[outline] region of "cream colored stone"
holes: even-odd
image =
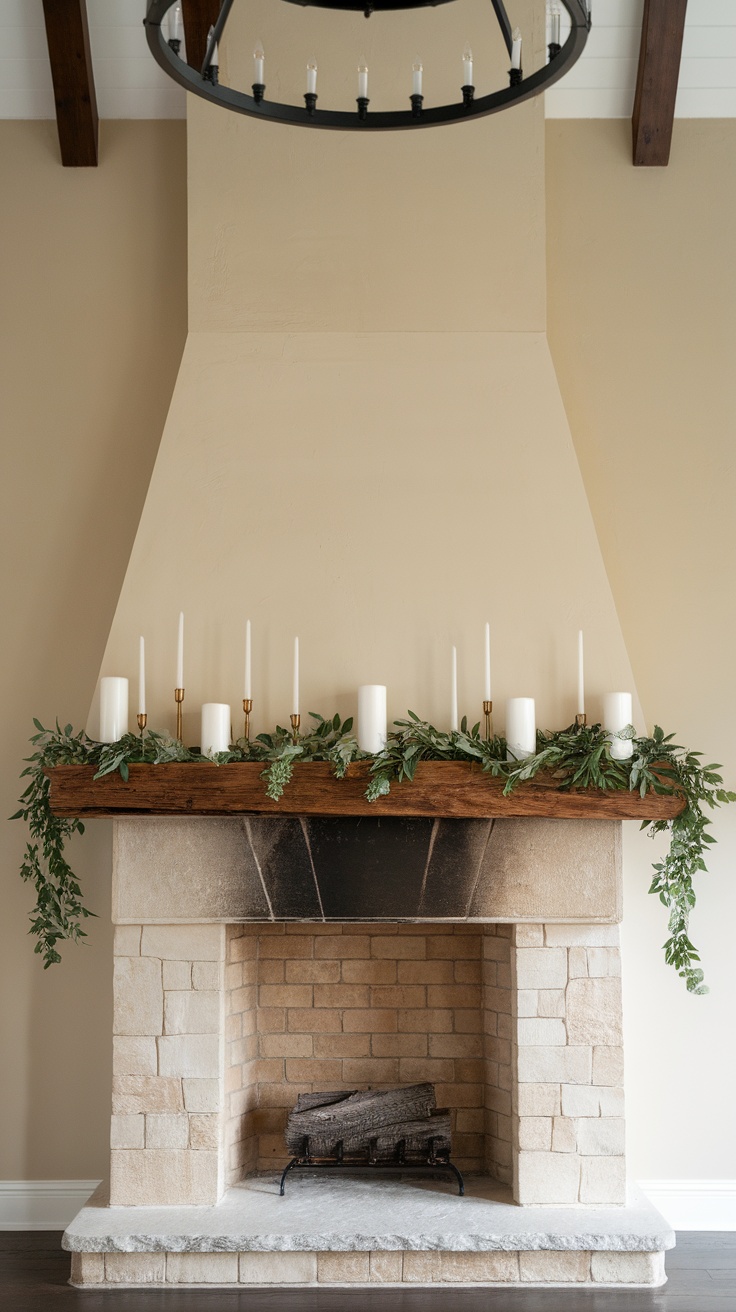
[[[591,1274],[594,1282],[613,1284],[636,1284],[657,1286],[665,1281],[664,1253],[626,1252],[593,1252],[591,1258]]]
[[[589,977],[621,976],[621,963],[620,950],[616,947],[590,947],[586,949],[588,972]]]
[[[560,1114],[560,1084],[528,1083],[519,1084],[517,1097],[518,1113],[521,1117],[552,1117]]]
[[[118,1150],[111,1151],[111,1204],[123,1206],[148,1205],[157,1206],[203,1204],[216,1204],[219,1195],[218,1154],[214,1152],[165,1149],[160,1150],[147,1149],[134,1151]]]
[[[166,960],[162,962],[162,970],[163,986],[165,990],[186,990],[192,988],[192,963],[188,961]]]
[[[311,1284],[317,1281],[317,1254],[313,1252],[247,1252],[240,1254],[239,1269],[239,1282],[253,1285],[270,1284]]]
[[[505,1283],[519,1280],[519,1263],[518,1254],[514,1252],[491,1251],[483,1252],[456,1252],[442,1251],[441,1256],[441,1281],[446,1282],[469,1283],[481,1282],[486,1283]]]
[[[517,1023],[517,1041],[520,1046],[565,1046],[567,1041],[565,1025],[561,1019],[549,1018],[520,1018]]]
[[[218,1034],[202,1034],[200,1035],[176,1035],[164,1036],[158,1040],[159,1070],[162,1076],[176,1076],[202,1078],[215,1078],[220,1074],[221,1058],[221,1042]]]
[[[183,1103],[181,1081],[175,1078],[164,1078],[153,1076],[122,1076],[114,1075],[112,1085],[112,1109],[114,1114],[128,1114],[149,1112],[158,1113],[166,1113],[183,1111]]]
[[[573,1153],[577,1150],[576,1122],[565,1117],[556,1117],[553,1122],[552,1129],[552,1152]]]
[[[221,994],[217,991],[211,990],[167,991],[164,1000],[164,1032],[169,1035],[176,1034],[192,1035],[217,1034],[220,1028],[221,1012]]]
[[[125,1114],[121,1115],[112,1115],[111,1120],[110,1147],[114,1149],[136,1149],[144,1147],[145,1137],[145,1117],[141,1114]]]
[[[626,1165],[624,1156],[598,1156],[581,1158],[580,1203],[585,1204],[625,1205],[626,1201]]]
[[[180,1149],[188,1147],[189,1139],[189,1117],[185,1114],[148,1114],[145,1118],[145,1146],[149,1149]]]
[[[520,1083],[532,1082],[537,1083],[589,1083],[591,1079],[592,1061],[591,1049],[587,1046],[565,1047],[548,1047],[519,1047],[518,1052],[518,1079]]]
[[[141,955],[164,959],[191,961],[219,961],[224,959],[225,941],[225,927],[217,924],[188,924],[184,925],[144,925],[141,943]]]
[[[566,1017],[568,1040],[571,1045],[619,1045],[622,1041],[622,1012],[620,979],[612,977],[594,979],[572,979],[568,985],[566,992]]]
[[[625,1106],[624,1092],[623,1088],[606,1086],[598,1089],[600,1100],[600,1112],[602,1116],[616,1116],[623,1117]]]
[[[105,1279],[107,1283],[136,1285],[149,1284],[165,1284],[166,1253],[106,1253],[105,1258]]]
[[[518,1149],[533,1151],[541,1151],[550,1150],[552,1143],[552,1117],[533,1117],[527,1116],[519,1118],[518,1129]]]
[[[564,987],[567,982],[567,952],[562,948],[518,948],[516,952],[516,972],[517,988],[522,989],[558,988]]]
[[[118,1075],[155,1075],[157,1071],[157,1056],[156,1039],[152,1036],[117,1036],[113,1036],[113,1074]]]
[[[239,1255],[235,1253],[211,1252],[213,1253],[184,1252],[182,1253],[167,1253],[166,1258],[166,1282],[176,1284],[216,1284],[220,1285],[237,1284],[239,1277]]]
[[[588,959],[585,947],[571,947],[568,953],[568,973],[570,979],[588,976]]]
[[[519,1018],[524,1017],[535,1017],[538,1013],[538,1008],[539,990],[519,990],[516,996],[516,1013]]]
[[[189,1113],[214,1113],[220,1110],[221,1097],[223,1096],[220,1079],[215,1078],[186,1078],[182,1081],[184,1106]]]
[[[565,994],[563,989],[557,990],[538,990],[537,1015],[541,1017],[550,1017],[565,1018]]]
[[[371,1282],[382,1283],[401,1283],[402,1279],[403,1253],[399,1252],[385,1251],[372,1251],[370,1255],[369,1272]]]
[[[521,1282],[549,1283],[576,1283],[587,1281],[590,1277],[591,1253],[586,1251],[533,1250],[519,1253],[520,1276]]]
[[[216,1115],[194,1114],[189,1117],[189,1145],[192,1150],[211,1149],[217,1149],[219,1143],[220,1125],[220,1117]]]
[[[140,948],[142,927],[138,925],[116,925],[114,929],[114,956],[135,956],[140,955]]]
[[[563,1084],[561,1088],[561,1096],[562,1114],[566,1117],[598,1117],[600,1113],[600,1096],[601,1090],[595,1086],[585,1085],[567,1085]]]
[[[194,988],[198,990],[219,989],[221,968],[219,962],[205,961],[195,961],[192,965],[192,983]]]
[[[545,924],[545,941],[548,947],[609,946],[617,947],[619,943],[619,924],[586,924]]]
[[[518,1195],[515,1200],[522,1205],[539,1205],[572,1204],[578,1201],[580,1173],[580,1163],[578,1157],[573,1154],[538,1152],[519,1152],[517,1160],[518,1178]]]
[[[317,1265],[318,1281],[324,1283],[368,1283],[370,1277],[368,1252],[319,1252]]]
[[[604,1117],[596,1119],[580,1119],[578,1131],[578,1143],[580,1153],[586,1156],[615,1156],[623,1153],[625,1146],[625,1123],[623,1118]]]
[[[441,1279],[442,1256],[439,1252],[431,1250],[405,1251],[403,1259],[403,1281],[407,1283],[421,1283],[430,1284]]]
[[[619,1046],[596,1046],[593,1050],[593,1084],[607,1086],[619,1086],[623,1084],[624,1072],[623,1047]]]
[[[515,925],[515,942],[517,947],[539,947],[544,945],[544,926],[540,924],[522,923]]]
[[[101,1253],[73,1253],[71,1260],[71,1271],[70,1280],[72,1285],[79,1286],[99,1284],[104,1282],[105,1276],[105,1255]]]
[[[163,999],[161,968],[160,962],[140,957],[116,957],[114,961],[114,997],[113,1030],[116,1035],[158,1035],[162,1033]]]

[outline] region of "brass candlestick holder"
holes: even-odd
[[[244,724],[244,739],[249,742],[250,724],[250,717],[253,705],[253,700],[250,698],[243,698]]]
[[[485,738],[490,741],[493,736],[492,723],[492,714],[493,704],[492,700],[483,700],[483,711],[485,719]]]
[[[137,718],[137,723],[142,736],[147,723],[147,713],[138,713]]]
[[[183,714],[182,705],[184,700],[185,688],[175,688],[176,716],[176,736],[179,741],[183,742]]]
[[[299,736],[300,716],[297,712],[296,714],[291,714],[290,719],[293,741],[296,742]]]
[[[578,729],[584,728],[587,723],[587,715],[584,713],[577,713],[575,717],[575,727]]]

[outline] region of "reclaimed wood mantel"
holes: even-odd
[[[185,763],[131,765],[127,783],[117,773],[95,780],[92,766],[57,766],[50,770],[52,812],[63,817],[269,815],[479,818],[527,817],[571,819],[654,820],[673,818],[684,809],[684,801],[678,797],[622,791],[581,790],[561,791],[552,780],[537,780],[518,786],[509,797],[503,795],[504,779],[494,778],[468,762],[420,762],[413,782],[394,783],[388,795],[370,803],[364,796],[369,778],[369,762],[352,764],[345,779],[336,779],[330,763],[310,762],[295,764],[292,779],[278,803],[266,797],[262,763],[207,764]]]

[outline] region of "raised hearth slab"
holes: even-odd
[[[442,1181],[348,1175],[331,1179],[316,1173],[288,1179],[286,1196],[278,1195],[278,1176],[254,1177],[229,1190],[217,1206],[159,1207],[108,1207],[104,1186],[97,1191],[64,1233],[63,1248],[74,1253],[279,1253],[436,1252],[462,1253],[543,1251],[609,1253],[662,1253],[675,1245],[674,1232],[638,1189],[632,1189],[626,1207],[518,1207],[511,1202],[509,1191],[486,1177],[467,1180],[465,1198],[458,1197],[453,1184]]]

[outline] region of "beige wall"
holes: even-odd
[[[85,716],[163,425],[186,330],[186,259],[185,127],[176,122],[103,123],[99,169],[61,169],[54,123],[1,122],[0,131],[0,389],[3,430],[1,497],[3,747],[0,815],[14,812],[20,766],[35,715],[48,724],[58,714],[80,726]],[[90,924],[89,948],[64,947],[62,965],[45,973],[25,932],[34,895],[17,877],[24,840],[23,826],[4,822],[0,829],[2,948],[0,952],[0,1178],[94,1178],[104,1173],[108,1145],[111,1011],[111,935],[109,921],[109,835],[106,823],[93,823],[75,853],[89,903],[101,916]]]
[[[736,460],[734,456],[736,304],[736,264],[733,239],[736,215],[736,121],[677,121],[668,169],[632,169],[627,123],[554,121],[547,125],[549,338],[590,502],[647,721],[677,732],[678,740],[723,763],[730,788],[736,785],[734,650],[736,635],[733,578],[736,561]],[[701,948],[712,994],[693,999],[661,961],[660,945],[667,935],[661,906],[646,894],[653,846],[635,831],[627,835],[624,933],[630,1159],[636,1175],[647,1178],[736,1177],[736,1145],[732,1109],[736,1061],[733,1042],[736,809],[717,816],[713,832],[720,838],[708,875],[699,880],[699,904],[692,921],[692,938]]]

